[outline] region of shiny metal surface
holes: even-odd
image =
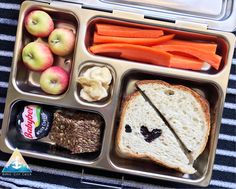
[[[86,167],[101,169],[126,174],[131,174],[156,179],[160,179],[196,185],[205,186],[209,184],[212,171],[224,102],[235,41],[234,35],[227,33],[199,28],[193,28],[181,26],[171,23],[143,18],[138,15],[127,13],[97,11],[83,8],[79,5],[72,5],[64,2],[55,2],[50,4],[25,1],[21,6],[11,74],[10,73],[9,85],[5,108],[0,145],[1,150],[10,154],[17,146],[21,151],[23,156],[26,156],[71,164],[80,165]],[[193,175],[182,174],[159,166],[150,162],[124,159],[118,156],[114,149],[116,133],[119,122],[122,100],[129,94],[135,90],[135,81],[144,79],[161,79],[173,84],[182,84],[192,88],[205,97],[210,102],[211,120],[211,132],[207,146],[203,153],[196,161],[194,165],[198,172]],[[202,73],[198,72],[162,67],[93,55],[87,49],[91,42],[91,36],[96,22],[101,22],[118,23],[131,25],[138,24],[144,24],[148,27],[163,27],[167,31],[173,32],[184,38],[214,41],[218,43],[219,47],[217,51],[223,58],[224,64],[218,72],[211,70]],[[44,94],[40,89],[38,83],[38,75],[30,72],[24,69],[20,62],[21,50],[25,42],[29,40],[23,26],[23,21],[26,14],[33,9],[39,9],[47,11],[51,13],[58,24],[66,25],[71,28],[77,30],[77,36],[75,49],[72,63],[70,82],[68,89],[65,93],[59,96],[53,96]],[[58,150],[49,140],[45,139],[33,142],[22,139],[18,140],[16,130],[14,127],[15,116],[17,109],[26,103],[37,103],[53,109],[63,108],[86,111],[97,113],[103,117],[105,122],[101,151],[99,154],[87,155],[72,155],[67,152]],[[79,93],[80,88],[75,79],[83,72],[84,68],[91,66],[93,63],[108,66],[112,73],[113,79],[108,98],[101,102],[93,103],[88,103],[79,98]],[[58,60],[58,64],[64,60]]]
[[[215,0],[213,1],[199,0],[144,0],[146,1],[139,0],[65,0],[63,1],[71,2],[79,4],[84,7],[92,8],[97,7],[102,10],[113,11],[122,11],[134,13],[144,16],[148,18],[159,20],[164,20],[172,22],[180,21],[184,21],[196,23],[200,25],[203,24],[207,25],[207,28],[212,29],[223,31],[232,31],[236,29],[236,4],[234,0]]]
[[[227,2],[228,4],[227,0],[214,0],[214,4],[210,1],[200,0],[187,0],[189,1],[183,0],[144,0],[146,1],[140,0],[100,0],[107,3],[122,4],[125,6],[138,7],[142,9],[150,9],[154,10],[156,9],[162,12],[170,12],[177,14],[177,13],[182,14],[189,14],[189,16],[202,17],[204,17],[212,19],[216,19],[225,15],[225,9]]]

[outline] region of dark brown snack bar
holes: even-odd
[[[73,113],[67,111],[59,112],[59,111],[54,113],[54,118],[51,130],[49,134],[49,138],[59,146],[63,147],[69,150],[74,154],[77,153],[94,152],[99,150],[101,145],[101,128],[103,124],[101,117],[95,114],[89,113],[85,113],[81,112]]]

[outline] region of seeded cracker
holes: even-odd
[[[100,138],[101,140],[101,129],[103,122],[100,116],[95,114],[87,113],[78,112],[80,113],[71,113],[66,111],[64,112],[54,112],[54,118],[51,130],[49,134],[49,138],[59,146],[63,147],[69,150],[74,154],[77,153],[94,152],[99,150],[101,145]]]

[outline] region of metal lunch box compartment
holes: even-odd
[[[112,67],[112,65],[96,62],[89,61],[87,62],[81,63],[81,64],[78,71],[79,75],[77,76],[80,76],[87,70],[93,67],[94,66],[103,67],[107,67],[109,70],[112,76],[112,80],[109,86],[108,91],[108,96],[105,98],[97,102],[90,102],[86,101],[80,97],[81,86],[78,82],[77,88],[77,92],[75,96],[75,97],[80,104],[87,104],[88,106],[91,105],[92,107],[95,106],[105,106],[111,102],[111,99],[114,94],[113,92],[114,86],[116,82],[116,75],[114,70]]]
[[[16,118],[17,114],[21,111],[24,106],[29,104],[40,105],[45,109],[48,111],[49,109],[51,113],[58,111],[68,111],[68,109],[59,107],[47,105],[39,104],[34,102],[26,101],[22,101],[18,100],[18,101],[13,102],[10,107],[9,125],[9,129],[7,135],[5,139],[6,143],[8,146],[8,148],[13,150],[16,148],[22,149],[21,150],[30,152],[34,151],[35,154],[39,153],[39,154],[47,156],[51,156],[53,159],[55,155],[56,156],[74,161],[80,161],[82,165],[83,164],[91,164],[97,160],[100,154],[101,150],[101,147],[99,151],[90,153],[86,153],[78,155],[72,154],[67,150],[63,148],[57,147],[56,148],[55,143],[50,140],[48,136],[40,139],[38,140],[29,140],[25,138],[21,135],[19,135],[19,130],[17,130],[16,123]],[[95,112],[81,111],[80,109],[80,112],[85,112],[91,114],[91,116],[96,114],[100,116],[103,121],[103,124],[101,130],[101,138],[100,140],[102,144],[103,137],[103,133],[105,125],[105,123],[103,119],[100,115]],[[73,109],[69,109],[72,112],[78,112],[78,110]]]
[[[1,150],[11,154],[15,147],[19,148],[24,156],[78,165],[86,167],[102,169],[123,174],[137,175],[148,178],[160,179],[188,184],[205,186],[210,183],[221,119],[233,52],[235,40],[234,35],[224,32],[212,30],[220,26],[229,31],[235,28],[236,22],[231,16],[235,15],[236,4],[229,0],[220,0],[213,6],[205,11],[188,8],[194,0],[179,7],[175,5],[184,1],[177,0],[170,2],[156,1],[155,7],[149,0],[142,3],[135,1],[90,0],[86,1],[71,0],[69,1],[44,1],[38,2],[26,1],[22,4],[20,13],[12,67],[10,77],[0,141]],[[119,124],[119,116],[123,99],[134,90],[135,81],[144,79],[160,79],[173,84],[182,84],[194,89],[206,98],[210,102],[211,116],[211,131],[207,146],[194,165],[198,171],[193,175],[184,174],[161,167],[150,162],[145,162],[145,169],[140,160],[131,160],[120,158],[116,153],[114,148],[117,128]],[[211,69],[200,72],[156,66],[112,58],[94,55],[88,50],[94,29],[94,24],[99,22],[126,25],[136,25],[151,28],[161,28],[168,32],[175,32],[180,38],[193,39],[201,39],[216,42],[219,46],[216,52],[223,57],[223,63],[219,71]],[[102,116],[105,122],[101,152],[94,155],[72,155],[66,151],[57,151],[55,147],[47,138],[32,142],[16,137],[17,133],[14,123],[14,118],[20,106],[29,103],[35,103],[53,109],[61,108],[96,113]],[[73,57],[68,57],[72,62],[70,81],[67,92],[59,96],[47,95],[40,90],[38,82],[39,75],[25,70],[20,62],[21,51],[25,43],[33,39],[28,37],[23,26],[24,16],[33,9],[44,10],[50,14],[56,23],[64,27],[68,27],[76,31],[76,42]],[[111,72],[113,77],[112,83],[109,89],[109,95],[105,100],[94,103],[89,103],[80,98],[79,93],[81,89],[76,81],[77,77],[92,65],[107,66]],[[65,59],[56,59],[55,65],[64,63]],[[203,0],[200,5],[204,8]],[[202,23],[204,19],[203,25],[194,22]],[[227,8],[232,7],[229,12]],[[209,29],[205,28],[207,23]]]
[[[135,86],[135,82],[142,80],[160,80],[165,81],[171,84],[183,85],[191,88],[198,92],[202,96],[207,99],[210,105],[211,123],[211,131],[207,146],[202,154],[194,161],[194,167],[199,171],[192,175],[185,175],[171,171],[162,167],[157,166],[156,164],[146,160],[144,167],[144,161],[138,160],[127,159],[120,157],[117,153],[115,149],[115,140],[113,140],[110,150],[110,159],[112,164],[115,168],[132,174],[143,175],[143,174],[148,175],[153,178],[157,178],[157,176],[166,175],[171,181],[171,177],[176,177],[180,179],[186,180],[191,179],[191,181],[196,182],[204,178],[208,174],[209,168],[213,166],[212,157],[214,153],[216,135],[216,131],[219,126],[216,120],[220,119],[220,115],[216,113],[220,111],[220,107],[222,107],[223,101],[221,97],[223,94],[222,88],[217,84],[209,80],[201,80],[201,78],[185,77],[180,78],[175,76],[175,74],[164,74],[161,72],[155,71],[154,73],[150,68],[146,68],[142,65],[138,66],[136,64],[136,68],[132,69],[128,72],[123,75],[120,93],[119,95],[120,97],[118,105],[121,109],[122,104],[122,100],[127,96],[137,90]],[[119,123],[120,113],[120,109],[118,109],[117,112],[115,124],[113,131],[113,139],[117,138],[116,137],[117,131]]]
[[[196,40],[209,42],[213,42],[217,44],[217,54],[221,56],[222,56],[222,63],[218,70],[216,70],[212,67],[207,68],[198,72],[202,73],[211,74],[216,74],[222,71],[226,67],[227,63],[227,54],[229,50],[229,45],[222,35],[218,35],[206,34],[205,32],[201,31],[195,32],[197,31],[191,31],[187,29],[182,29],[180,32],[177,28],[173,27],[169,27],[169,28],[161,26],[145,25],[144,24],[139,22],[139,23],[128,22],[127,20],[123,19],[111,19],[103,17],[95,17],[89,21],[86,34],[85,43],[86,47],[91,54],[93,53],[91,52],[90,52],[89,48],[92,44],[93,34],[95,31],[95,24],[100,24],[109,23],[109,24],[125,26],[130,27],[139,27],[151,29],[159,29],[164,31],[165,33],[170,34],[175,34],[175,38],[179,39],[188,40]],[[190,71],[191,72],[193,70],[188,70],[188,72]]]
[[[23,25],[23,21],[21,21],[18,27],[22,27],[21,31],[20,29],[18,36],[19,34],[21,37],[21,42],[20,42],[18,47],[15,52],[17,57],[18,57],[17,62],[13,68],[13,72],[16,74],[13,81],[18,90],[22,91],[24,93],[43,95],[47,95],[40,89],[39,78],[40,80],[40,73],[32,71],[26,68],[22,61],[21,55],[23,47],[28,43],[39,39],[45,42],[48,42],[43,38],[38,38],[34,37],[27,32]],[[69,12],[52,10],[51,8],[47,8],[45,7],[46,10],[53,18],[55,25],[56,28],[66,28],[72,30],[77,36],[77,32],[79,25],[79,23],[76,17],[73,13]],[[71,75],[71,70],[73,69],[73,65],[71,64],[75,59],[75,53],[71,53],[73,54],[64,57],[54,56],[54,65],[56,65],[64,67]],[[34,6],[21,12],[22,16],[22,19],[31,11],[39,9],[39,7],[35,6]]]

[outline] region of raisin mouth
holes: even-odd
[[[151,131],[150,132],[146,126],[141,126],[140,129],[140,133],[144,136],[144,140],[149,143],[150,143],[156,139],[157,138],[161,136],[162,132],[162,130],[158,129],[154,129]]]

